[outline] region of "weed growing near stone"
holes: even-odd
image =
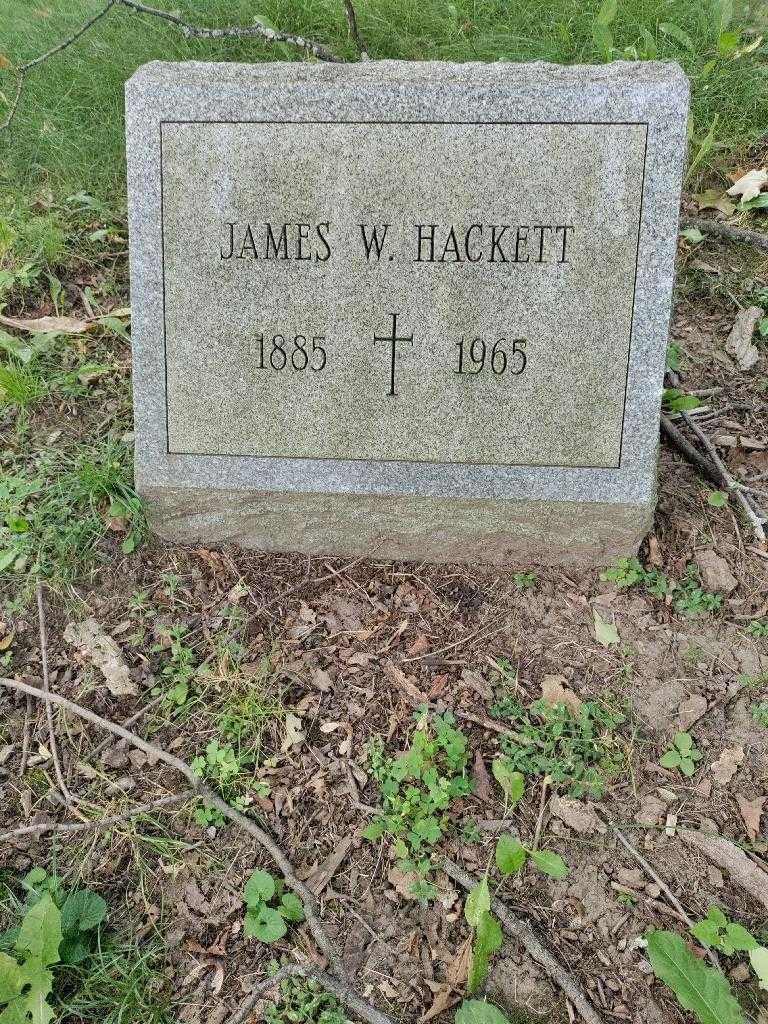
[[[513,696],[502,696],[490,709],[491,717],[508,723],[515,734],[502,736],[500,742],[507,768],[527,776],[549,776],[554,787],[563,789],[572,797],[601,796],[608,780],[619,771],[623,759],[613,733],[625,720],[625,716],[597,701],[584,701],[578,715],[562,704],[552,705],[541,699],[526,707]]]
[[[689,563],[681,580],[677,582],[656,569],[645,569],[637,558],[621,558],[610,568],[599,575],[601,580],[613,582],[620,588],[628,588],[641,584],[649,596],[660,599],[671,595],[673,606],[676,612],[687,617],[693,617],[714,612],[722,607],[722,595],[710,593],[702,588],[698,569],[695,564]]]
[[[378,784],[385,812],[370,824],[362,834],[372,842],[386,835],[393,840],[393,849],[402,870],[415,872],[424,877],[431,867],[431,851],[448,829],[450,820],[449,810],[454,802],[471,793],[473,786],[467,775],[469,756],[466,736],[455,726],[453,714],[431,715],[424,709],[415,714],[417,724],[408,750],[396,757],[386,755],[382,739],[374,738],[369,747],[369,757],[372,773]]]

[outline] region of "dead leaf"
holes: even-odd
[[[418,899],[418,896],[413,894],[412,890],[415,884],[421,879],[417,872],[404,872],[394,865],[389,868],[387,879],[399,895],[408,900],[414,901]]]
[[[582,703],[579,697],[569,688],[565,677],[558,675],[545,675],[541,684],[541,695],[546,702],[553,705],[563,704],[576,715],[580,715]]]
[[[609,622],[603,619],[595,608],[593,610],[595,638],[602,646],[608,646],[620,643],[620,638],[615,624]]]
[[[458,989],[462,988],[467,978],[472,957],[472,937],[471,933],[464,941],[455,955],[448,964],[446,970],[446,979],[448,984],[453,988]]]
[[[4,54],[0,53],[0,69],[7,69],[11,67],[11,62]]]
[[[435,994],[432,1005],[420,1019],[419,1024],[427,1024],[427,1022],[439,1016],[460,1000],[459,997],[453,994],[449,986],[440,986]]]
[[[490,780],[481,751],[477,750],[475,754],[473,768],[473,779],[475,786],[475,794],[482,800],[487,803],[493,803],[493,794]]]
[[[131,681],[128,667],[123,657],[121,649],[113,639],[105,633],[95,618],[89,618],[78,624],[74,623],[68,624],[64,632],[64,638],[70,643],[77,647],[80,653],[88,657],[103,675],[109,692],[114,696],[137,695],[138,689],[135,683]]]
[[[88,330],[90,325],[85,321],[77,318],[61,316],[55,317],[50,316],[32,319],[22,319],[0,315],[0,324],[29,333],[81,334]]]
[[[754,306],[749,306],[738,314],[725,345],[725,350],[737,363],[740,369],[745,371],[751,369],[759,359],[759,353],[757,348],[752,342],[753,332],[758,321],[763,317],[764,313],[760,307]]]
[[[408,676],[396,665],[389,659],[385,664],[385,671],[390,677],[406,694],[419,703],[426,703],[426,697],[418,688],[415,684],[414,677]]]
[[[719,190],[715,189],[709,189],[702,193],[698,194],[693,197],[697,204],[699,210],[715,209],[723,213],[726,217],[730,216],[734,213],[736,208],[735,204],[728,199],[726,195]]]
[[[768,173],[763,169],[753,169],[740,177],[727,191],[728,195],[735,196],[740,196],[742,202],[746,202],[758,196],[763,186],[768,180]]]
[[[707,709],[708,705],[706,698],[701,695],[695,694],[679,704],[678,711],[678,723],[680,731],[686,731],[703,716]]]
[[[736,800],[749,837],[752,842],[756,840],[760,830],[760,824],[765,798],[758,797],[752,800],[747,799],[744,795],[736,794]]]
[[[562,821],[570,828],[579,834],[606,833],[607,827],[598,817],[594,807],[591,803],[565,797],[561,797],[556,794],[551,797],[549,808],[551,813]]]
[[[309,875],[305,880],[307,886],[315,896],[319,896],[331,881],[349,851],[353,839],[352,835],[348,834],[341,838],[334,849]]]
[[[281,747],[281,751],[285,753],[290,750],[293,746],[299,746],[305,740],[306,736],[302,729],[302,720],[297,716],[289,712],[285,716],[284,722],[285,728],[285,735]]]
[[[736,773],[739,765],[743,762],[745,756],[743,746],[724,749],[718,760],[711,765],[711,771],[717,784],[725,786],[730,782]]]
[[[640,808],[635,817],[635,821],[642,825],[650,827],[659,823],[666,814],[667,811],[666,804],[653,795],[645,795],[642,799]]]

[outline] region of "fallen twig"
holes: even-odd
[[[754,863],[743,850],[722,836],[713,835],[693,830],[681,829],[678,834],[683,841],[695,847],[714,863],[728,872],[732,880],[736,882],[768,911],[768,874]]]
[[[520,941],[528,953],[560,987],[587,1024],[602,1024],[601,1020],[590,1002],[571,974],[562,966],[536,936],[528,923],[514,914],[500,900],[493,898],[491,907],[507,933]],[[441,862],[441,866],[447,875],[468,891],[475,887],[477,880],[453,862],[446,859]]]
[[[53,710],[50,702],[46,700],[45,709],[48,727],[50,751],[54,766],[56,776],[61,793],[66,803],[70,804],[74,801],[65,781],[59,757],[53,718]],[[43,689],[46,694],[50,694],[50,688],[47,643],[47,634],[42,587],[38,582],[36,590],[39,624],[43,685]]]
[[[5,842],[9,840],[27,835],[37,834],[38,835],[50,832],[65,833],[72,833],[101,830],[130,819],[139,815],[185,802],[195,795],[189,791],[181,794],[166,796],[153,801],[138,805],[123,813],[85,822],[43,822],[25,826],[0,834],[0,842]]]
[[[28,71],[74,43],[116,6],[122,6],[143,15],[153,16],[175,25],[187,38],[212,39],[258,37],[269,43],[287,45],[325,62],[346,63],[345,58],[337,55],[323,44],[299,35],[274,29],[256,19],[252,25],[217,28],[196,25],[185,21],[176,14],[146,5],[136,0],[108,0],[106,5],[89,18],[73,33],[45,52],[19,66],[16,70],[17,79],[16,88],[5,118],[0,124],[0,132],[9,127],[17,111],[26,75]]]
[[[707,452],[707,457],[698,451],[682,434],[680,430],[662,413],[661,418],[661,428],[664,434],[693,465],[706,477],[724,489],[735,498],[752,527],[755,538],[759,544],[766,545],[766,536],[764,528],[765,517],[755,509],[744,487],[734,478],[720,458],[713,443],[695,421],[683,411],[681,416],[686,425],[693,431]]]
[[[710,218],[686,218],[680,221],[680,228],[684,230],[692,228],[699,229],[702,233],[727,240],[751,244],[762,249],[768,249],[768,234],[751,229],[738,227]]]
[[[344,8],[351,36],[355,44],[359,56],[361,60],[368,60],[369,56],[366,46],[358,27],[356,13],[352,0],[344,0]]]
[[[615,824],[611,819],[606,819],[608,824],[620,842],[651,879],[663,892],[678,914],[688,927],[692,928],[694,923],[669,886]],[[708,957],[715,967],[720,968],[719,960],[716,953],[708,947],[707,952]]]
[[[272,989],[287,977],[298,977],[315,979],[328,991],[334,995],[344,1006],[370,1024],[393,1024],[392,1019],[361,999],[349,985],[340,982],[314,965],[296,965],[284,965],[272,976],[259,983],[249,994],[247,999],[229,1020],[227,1024],[243,1024],[247,1019],[259,1001]]]
[[[234,809],[193,772],[189,765],[160,747],[139,737],[117,724],[109,721],[97,714],[57,694],[43,691],[24,683],[0,677],[0,685],[11,690],[27,694],[35,698],[58,706],[83,719],[124,739],[130,744],[171,766],[186,778],[195,792],[227,818],[235,823],[252,837],[267,851],[279,868],[287,885],[303,902],[307,924],[317,944],[339,978],[346,980],[346,973],[339,953],[326,933],[320,920],[317,903],[313,894],[296,876],[290,862],[276,842],[254,821]]]
[[[31,722],[33,702],[31,697],[27,696],[26,699],[25,714],[23,726],[23,732],[21,756],[19,770],[19,777],[23,776],[26,770],[29,755],[30,741]]]

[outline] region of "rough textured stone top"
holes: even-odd
[[[275,493],[583,502],[647,506],[654,492],[659,409],[671,298],[680,182],[685,153],[688,82],[677,65],[649,63],[572,67],[543,64],[418,64],[384,61],[350,65],[153,63],[141,69],[126,85],[138,480],[140,487],[209,488]]]

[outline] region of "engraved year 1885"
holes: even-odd
[[[310,370],[318,372],[324,369],[327,360],[325,346],[326,336],[315,336],[309,337],[299,334],[289,338],[282,334],[275,334],[270,338],[265,338],[264,333],[259,333],[256,338],[258,349],[258,357],[257,368],[263,370],[271,368],[276,371],[290,368],[296,371]]]
[[[527,340],[520,337],[510,341],[502,337],[495,341],[492,345],[479,336],[471,339],[463,337],[455,343],[458,350],[458,366],[453,372],[459,374],[478,375],[488,370],[496,376],[502,376],[505,372],[517,377],[523,373],[527,364],[526,350]]]

